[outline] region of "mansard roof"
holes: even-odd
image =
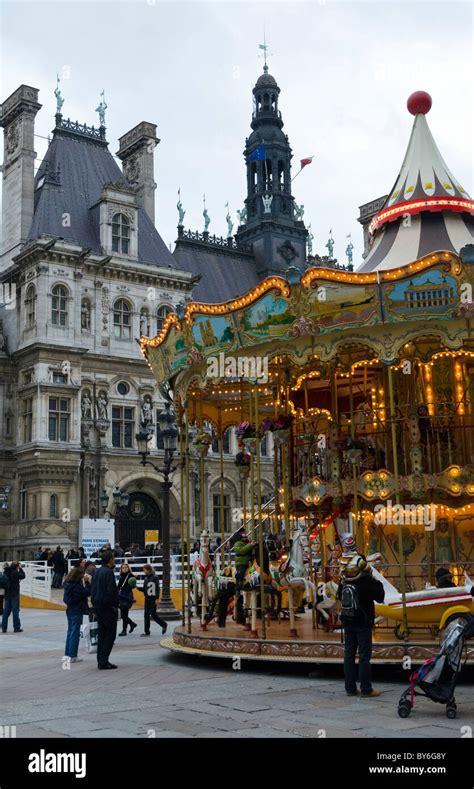
[[[99,213],[95,208],[104,185],[118,182],[128,188],[133,188],[127,182],[120,168],[109,151],[105,140],[93,136],[89,131],[74,130],[70,123],[67,128],[55,128],[53,137],[35,179],[35,200],[34,213],[28,240],[32,241],[43,235],[62,238],[76,242],[96,253],[102,253],[99,230]],[[138,258],[140,262],[163,267],[177,268],[174,258],[143,208],[138,207]]]
[[[174,254],[177,267],[200,277],[193,289],[193,299],[202,303],[218,303],[232,300],[254,288],[261,279],[257,271],[254,256],[249,247],[242,248],[226,246],[226,239],[215,239],[203,240],[203,234],[184,231],[178,237]]]

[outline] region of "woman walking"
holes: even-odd
[[[83,659],[77,657],[80,634],[80,629],[83,619],[83,615],[88,613],[88,606],[87,599],[91,592],[91,588],[89,583],[85,582],[83,573],[79,568],[75,567],[70,570],[65,580],[63,600],[67,607],[66,613],[68,626],[65,649],[65,657],[69,658],[71,663],[79,662]]]
[[[122,622],[122,630],[118,636],[127,636],[127,625],[130,625],[130,632],[131,634],[137,625],[129,618],[129,611],[134,602],[133,589],[136,585],[136,580],[127,563],[123,563],[121,567],[118,583],[119,606]]]

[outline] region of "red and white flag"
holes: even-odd
[[[301,169],[302,169],[306,166],[312,163],[314,156],[309,157],[305,158],[304,158],[300,160]]]

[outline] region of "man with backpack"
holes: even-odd
[[[140,634],[143,636],[150,636],[150,623],[152,618],[162,629],[162,634],[165,634],[167,629],[167,622],[159,616],[156,609],[160,594],[159,580],[155,573],[154,569],[151,565],[147,564],[143,566],[144,578],[142,590],[144,597],[144,633]]]
[[[341,603],[341,619],[344,629],[344,670],[346,695],[353,696],[358,695],[356,660],[357,650],[359,654],[359,671],[360,693],[362,697],[375,697],[380,695],[380,691],[373,689],[371,682],[372,631],[375,618],[375,612],[374,601],[383,604],[385,593],[382,583],[373,578],[371,570],[364,556],[355,553],[342,570],[337,596]]]

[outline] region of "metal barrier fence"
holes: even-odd
[[[53,572],[52,568],[48,566],[46,562],[34,561],[20,563],[25,573],[25,578],[21,582],[20,589],[22,594],[48,601],[51,600],[51,588]]]

